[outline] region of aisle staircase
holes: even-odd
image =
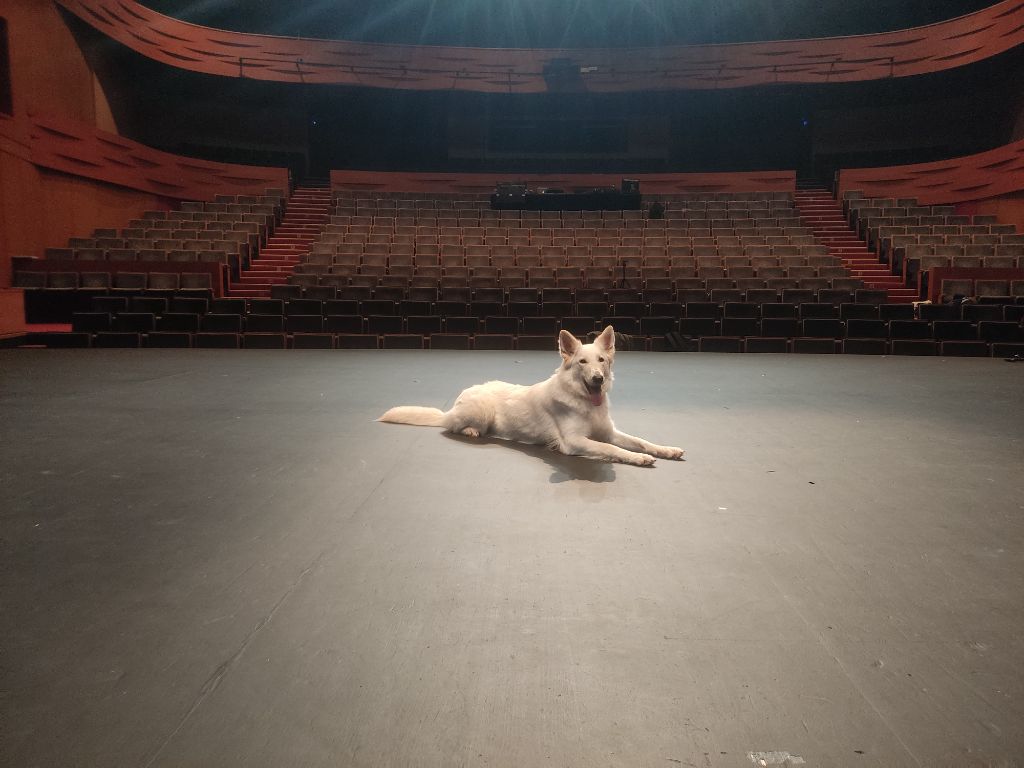
[[[285,283],[303,257],[309,253],[310,245],[320,236],[329,220],[331,193],[329,187],[313,186],[302,186],[296,188],[286,203],[283,218],[251,263],[238,280],[233,281],[228,293],[231,297],[264,298],[269,297],[271,285]]]
[[[841,257],[844,266],[849,270],[851,277],[862,279],[867,288],[887,290],[889,303],[907,303],[917,300],[917,290],[903,286],[900,276],[892,275],[886,264],[881,263],[850,226],[843,214],[841,204],[835,200],[830,192],[822,186],[800,183],[795,193],[795,204],[803,225],[811,228],[818,241],[827,246],[830,255]]]

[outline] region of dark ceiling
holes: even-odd
[[[837,36],[887,31],[939,22],[995,4],[992,0],[687,0],[301,0],[143,0],[142,5],[186,21],[236,31],[280,35],[387,42],[494,47],[584,47],[716,43]]]

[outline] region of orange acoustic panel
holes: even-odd
[[[195,200],[212,200],[216,194],[263,194],[267,188],[288,189],[288,169],[218,163],[165,153],[113,134],[98,130],[86,124],[47,115],[30,114],[28,129],[30,160],[37,166],[171,198]]]
[[[505,49],[364,43],[351,41],[292,38],[231,32],[190,24],[162,15],[129,0],[56,0],[59,4],[103,33],[147,57],[183,69],[220,76],[299,83],[332,84],[398,89],[526,93],[550,90],[544,75],[545,66],[568,62],[570,88],[598,92],[733,88],[761,85],[863,81],[932,73],[968,64],[1003,53],[1024,42],[1024,2],[1007,0],[977,12],[936,24],[885,33],[831,38],[713,45],[578,49]]]
[[[875,168],[846,169],[839,171],[838,190],[840,195],[849,190],[860,190],[868,197],[916,197],[921,204],[949,204],[988,198],[1024,190],[1024,139],[986,152],[942,161],[918,164]]]
[[[791,192],[795,190],[795,171],[656,174],[505,174],[495,173],[418,173],[335,170],[330,175],[332,190],[345,190],[393,192],[439,192],[492,193],[498,182],[526,183],[530,189],[555,188],[570,190],[577,188],[619,187],[624,176],[639,181],[642,194],[657,194],[768,191]]]
[[[12,335],[18,335],[25,332],[24,295],[21,289],[0,288],[0,339]]]

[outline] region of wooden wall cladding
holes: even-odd
[[[986,152],[937,162],[876,168],[844,169],[839,172],[838,191],[840,195],[849,190],[859,190],[869,197],[915,197],[923,204],[944,204],[986,199],[1024,190],[1024,139]]]
[[[1005,0],[980,11],[940,23],[893,32],[845,37],[717,45],[587,49],[497,49],[364,43],[244,34],[194,25],[164,16],[129,0],[56,0],[59,4],[100,31],[141,54],[172,66],[213,75],[301,83],[332,84],[398,89],[525,93],[549,91],[543,68],[554,60],[567,60],[586,69],[561,87],[597,92],[735,88],[749,86],[862,81],[932,73],[976,62],[1002,53],[1024,42],[1024,1]]]
[[[30,114],[28,130],[31,163],[38,166],[175,199],[212,200],[216,194],[263,194],[267,188],[288,189],[288,169],[219,163],[179,156],[159,151],[110,133],[100,131],[86,124],[54,116]]]
[[[335,170],[330,173],[331,189],[338,191],[344,190],[394,192],[439,192],[492,193],[498,182],[526,183],[530,188],[559,188],[569,190],[576,188],[619,187],[624,174],[557,174],[437,173],[414,173]],[[796,180],[794,171],[765,171],[760,172],[687,173],[675,174],[641,174],[627,176],[638,181],[643,194],[655,194],[769,191],[794,192]]]

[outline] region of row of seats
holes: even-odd
[[[93,297],[118,296],[127,297],[144,295],[155,297],[191,296],[207,299],[214,295],[210,273],[148,273],[119,273],[112,276],[108,273],[40,272],[15,272],[15,286],[24,289],[25,320],[29,323],[68,323],[73,312],[88,310]]]
[[[69,238],[67,248],[47,248],[44,252],[44,258],[52,259],[113,260],[171,260],[170,253],[216,251],[227,253],[232,260],[247,263],[251,255],[255,253],[263,241],[260,234],[247,231],[223,231],[211,230],[186,239],[170,236],[178,232],[165,231],[154,237],[115,238],[111,237]],[[160,252],[168,254],[166,259],[158,258]]]
[[[182,207],[217,204],[244,203],[279,202],[285,198],[285,190],[280,188],[266,188],[261,195],[243,194],[235,194],[219,193],[215,194],[213,203],[204,203],[195,201],[183,203]]]
[[[412,216],[399,216],[330,214],[329,225],[338,228],[374,227],[382,230],[415,227],[427,227],[441,229],[537,229],[570,230],[590,229],[598,231],[625,230],[656,231],[670,229],[688,230],[695,229],[736,229],[784,226],[800,226],[800,217],[794,208],[761,209],[744,211],[742,216],[723,216],[699,217],[655,219],[637,217],[625,218],[579,216],[575,218],[543,218],[524,215],[514,216],[466,216],[460,217],[420,215]]]
[[[395,264],[355,263],[338,259],[334,263],[311,261],[296,265],[289,281],[313,284],[314,280],[298,277],[304,275],[340,278],[356,284],[374,283],[373,278],[395,284],[428,284],[431,280],[450,285],[475,280],[476,284],[488,279],[511,287],[521,282],[534,287],[553,287],[560,282],[569,287],[587,284],[608,286],[609,281],[626,282],[656,282],[658,287],[668,287],[684,281],[701,280],[729,280],[731,284],[716,287],[760,288],[769,287],[800,287],[793,281],[812,280],[814,287],[834,287],[824,281],[850,279],[845,268],[836,266],[760,266],[756,267],[711,265],[644,266],[622,263],[615,265],[601,263],[587,266],[472,266],[433,263]],[[345,280],[331,280],[332,284],[345,284]]]
[[[281,210],[281,203],[233,203],[229,204],[217,203],[190,202],[182,204],[180,210],[170,211],[167,216],[169,220],[192,221],[201,221],[211,214],[235,214],[239,215],[252,214],[267,215],[276,217]]]
[[[623,291],[604,296],[597,294],[538,296],[523,292],[470,294],[452,291],[428,296],[413,294],[414,298],[382,293],[358,298],[213,298],[184,294],[161,297],[150,295],[100,295],[91,297],[89,312],[115,316],[125,313],[150,314],[157,318],[169,313],[201,316],[210,313],[219,315],[304,316],[359,316],[366,318],[374,315],[484,317],[492,316],[561,318],[569,316],[626,316],[638,319],[649,316],[732,318],[762,318],[907,320],[980,322],[994,320],[1021,324],[1024,319],[1024,301],[1017,304],[911,304],[852,303],[852,296],[842,303],[817,301],[818,296],[788,295],[783,301],[761,304],[708,298],[684,303],[664,301],[659,297]]]
[[[948,242],[952,244],[966,244],[972,242],[971,238],[989,235],[1007,235],[1016,233],[1016,226],[1011,224],[999,225],[995,224],[979,226],[973,225],[942,225],[924,224],[922,225],[883,225],[869,229],[867,239],[870,246],[876,250],[887,245],[894,237],[900,238],[899,244],[929,243],[938,244]]]
[[[853,211],[865,208],[871,209],[914,208],[920,210],[926,210],[934,214],[955,214],[955,206],[950,204],[920,205],[916,197],[903,198],[881,197],[866,197],[864,192],[860,190],[848,190],[843,193],[842,203],[844,214],[851,215]]]
[[[925,272],[931,268],[951,268],[974,269],[981,268],[1016,269],[1024,260],[1024,256],[1015,252],[1019,249],[1024,252],[1024,244],[986,247],[993,249],[992,255],[980,255],[979,251],[968,254],[959,246],[939,246],[921,245],[896,248],[892,253],[891,265],[894,272],[901,275],[908,283],[913,280],[918,273]],[[998,255],[994,253],[995,248],[1010,249]]]
[[[196,273],[171,273],[157,272],[143,273],[121,272],[112,274],[108,272],[72,272],[16,271],[14,277],[14,287],[34,289],[68,290],[83,289],[137,292],[147,290],[173,291],[184,290],[212,290],[212,278],[208,272]]]
[[[897,258],[903,259],[907,248],[915,248],[919,246],[956,246],[961,248],[964,255],[979,255],[983,256],[1004,255],[995,249],[1003,250],[1008,249],[1015,255],[1021,255],[1015,250],[1024,245],[1024,236],[1016,234],[950,234],[933,232],[885,234],[880,233],[869,246],[881,261],[898,267]]]
[[[228,242],[206,241],[203,249],[175,249],[153,248],[137,249],[65,248],[47,248],[43,256],[48,260],[79,261],[93,262],[102,261],[126,262],[130,261],[153,262],[210,262],[214,263],[248,265],[239,256],[237,244]]]
[[[1024,298],[1024,272],[1020,272],[1022,279],[1014,280],[977,278],[957,279],[946,278],[941,281],[940,290],[941,295],[948,298],[957,297],[967,297],[983,301],[994,299],[1004,299],[1015,300]]]
[[[207,239],[230,240],[247,243],[254,247],[265,240],[275,227],[271,216],[261,216],[255,221],[219,221],[197,222],[132,220],[127,227],[117,230],[105,230],[104,234],[94,231],[91,238],[69,238],[69,247],[116,247],[111,243],[101,241],[115,239],[136,241],[136,248],[160,240],[200,240]],[[131,243],[125,243],[125,247],[132,247]]]
[[[934,254],[944,255],[948,257],[963,256],[990,256],[1011,254],[1017,256],[1022,255],[1020,250],[1024,244],[1024,234],[1010,234],[992,235],[917,235],[895,236],[887,239],[881,255],[895,266],[906,257]]]
[[[901,242],[897,237],[890,241],[891,247],[902,250],[905,257],[928,255],[943,255],[950,258],[961,256],[988,257],[997,256],[1024,257],[1024,235],[1002,238],[1010,242],[991,243],[949,242],[951,236],[933,236],[936,240],[941,239],[942,242],[924,242],[925,236],[920,237],[920,242]],[[968,239],[972,236],[959,236]],[[917,236],[910,236],[917,240]]]
[[[929,304],[882,304],[865,301],[855,302],[853,296],[836,296],[843,301],[820,301],[821,297],[789,292],[780,300],[763,304],[724,300],[703,295],[693,302],[675,302],[662,295],[648,295],[638,291],[582,292],[574,294],[556,289],[541,294],[525,289],[507,292],[454,290],[429,293],[404,293],[380,290],[371,294],[315,298],[310,294],[286,298],[199,297],[192,293],[173,294],[169,296],[108,294],[91,296],[90,311],[117,314],[121,312],[147,312],[159,316],[167,312],[198,314],[331,314],[402,314],[474,315],[503,314],[516,316],[590,314],[627,314],[638,317],[648,314],[665,314],[674,316],[799,317],[824,317],[844,319],[923,319],[927,321],[1003,321],[1017,323],[1024,321],[1024,296],[1019,302],[982,304],[970,303]]]
[[[215,229],[243,229],[254,232],[253,227],[270,226],[276,221],[274,210],[267,206],[268,211],[256,213],[195,213],[179,211],[168,211],[169,219],[131,219],[126,227],[119,230],[124,237],[138,237],[140,232],[174,232],[182,230],[190,230],[201,231]]]
[[[741,303],[747,305],[741,315],[793,316],[792,307],[801,307],[802,316],[813,311],[814,316],[909,318],[910,305],[886,305],[887,292],[879,290],[786,289],[782,291],[691,290],[583,289],[512,289],[507,291],[489,286],[473,290],[463,285],[451,288],[344,287],[273,285],[270,299],[212,298],[208,288],[183,291],[144,289],[29,290],[26,294],[26,310],[31,322],[68,322],[73,312],[94,311],[116,314],[122,312],[146,312],[158,316],[166,312],[202,315],[211,309],[220,314],[348,315],[435,314],[443,316],[552,316],[628,314],[636,319],[651,315],[677,316],[740,311],[733,307]],[[1001,313],[1017,309],[995,305],[965,305],[963,319],[1003,319]],[[947,313],[943,319],[960,319]],[[1017,303],[1024,305],[1024,296]]]
[[[311,263],[364,264],[399,266],[418,265],[473,266],[613,266],[628,265],[670,268],[675,267],[719,266],[728,268],[761,267],[842,266],[842,259],[823,252],[822,246],[795,247],[791,246],[758,246],[747,249],[681,248],[676,249],[644,250],[627,247],[599,247],[592,249],[569,250],[552,246],[545,248],[518,246],[514,248],[493,249],[469,247],[443,246],[438,250],[387,249],[376,247],[341,247],[336,249],[311,251],[304,260]]]
[[[151,247],[154,242],[164,241],[178,243],[193,241],[211,241],[259,242],[258,238],[253,237],[261,232],[259,225],[244,224],[212,227],[206,229],[181,228],[177,229],[123,229],[116,235],[103,235],[96,232],[90,237],[77,237],[69,238],[68,246],[72,248],[134,248]]]
[[[965,216],[928,217],[888,217],[858,218],[856,230],[859,235],[873,243],[876,238],[885,236],[885,234],[925,234],[922,229],[930,229],[932,234],[962,235],[1013,234],[1016,230],[1015,225],[998,223],[985,224],[965,223],[971,219]],[[900,232],[901,228],[907,231]]]
[[[201,244],[209,241],[220,242],[234,242],[256,246],[263,241],[262,236],[263,231],[258,225],[236,224],[230,229],[215,228],[206,230],[169,229],[165,230],[122,230],[123,235],[115,237],[79,237],[69,238],[68,248],[100,248],[104,249],[121,248],[159,248],[170,249],[194,247],[198,248],[209,247]],[[193,242],[194,246],[185,245]]]
[[[1000,234],[963,234],[957,235],[935,234],[922,234],[894,235],[886,239],[887,250],[900,247],[912,251],[918,250],[924,251],[930,248],[950,248],[952,254],[959,248],[961,253],[968,252],[970,248],[982,253],[987,249],[1002,247],[1017,248],[1024,243],[1024,234],[1004,233]]]
[[[783,230],[782,234],[802,235],[811,233],[812,229],[805,226],[797,218],[787,219],[772,218],[760,220],[738,220],[726,223],[709,222],[704,226],[668,226],[664,221],[657,226],[652,222],[646,227],[596,226],[559,227],[541,226],[510,226],[446,225],[402,224],[398,219],[388,224],[372,223],[328,223],[324,229],[325,233],[332,236],[349,234],[378,235],[422,235],[472,237],[527,237],[540,240],[550,237],[572,238],[589,237],[620,237],[624,236],[647,237],[706,237],[711,235],[693,234],[703,231],[713,232],[715,237],[727,237],[738,231],[742,234],[756,235],[764,231]]]
[[[734,301],[755,305],[779,304],[786,296],[793,304],[806,303],[829,304],[840,308],[841,316],[874,317],[881,315],[884,319],[913,319],[914,304],[887,304],[887,291],[872,289],[824,289],[812,292],[797,289],[786,292],[771,291],[742,293],[737,300],[735,291],[682,289],[678,292],[669,290],[603,289],[583,288],[579,289],[553,288],[538,289],[514,288],[507,291],[491,287],[473,290],[465,286],[442,288],[345,287],[338,289],[328,286],[303,287],[292,285],[278,285],[271,288],[271,300],[291,301],[302,298],[320,301],[341,300],[360,302],[372,299],[399,302],[461,302],[538,303],[544,306],[561,303],[604,302],[613,305],[617,302],[640,301],[652,305],[659,302],[664,313],[675,314],[665,306],[712,301],[721,305]],[[1018,311],[1014,307],[1024,305],[1024,294],[1016,297],[983,297],[976,303],[939,304],[919,303],[920,311],[937,313],[925,319],[960,319],[961,308],[965,319],[1004,319],[991,313]]]
[[[149,211],[144,214],[145,218],[158,219],[184,218],[190,214],[237,212],[272,213],[279,219],[286,200],[285,190],[269,188],[261,195],[215,195],[214,201],[183,201],[177,211]]]
[[[795,301],[839,304],[851,301],[859,303],[880,303],[887,300],[885,290],[864,289],[862,281],[851,279],[835,286],[816,289],[798,288],[788,285],[778,289],[752,288],[743,291],[732,287],[733,283],[710,280],[694,280],[677,287],[634,284],[630,286],[588,287],[502,288],[491,281],[481,286],[469,286],[463,281],[453,285],[400,286],[377,283],[370,285],[321,285],[278,284],[270,287],[271,298],[285,301],[305,298],[320,301],[340,299],[356,301],[375,299],[397,302],[404,301],[435,302],[440,301],[548,304],[552,303],[603,302],[611,303],[630,301],[683,304],[704,301],[744,301],[755,304]],[[140,281],[121,281],[111,285],[108,281],[51,281],[51,285],[26,285],[27,300],[36,295],[102,297],[142,297],[213,296],[207,274],[185,281],[185,288],[180,282],[151,280],[145,285]],[[48,273],[54,275],[73,277],[65,273]],[[47,273],[31,273],[33,277]]]
[[[567,284],[607,285],[612,282],[641,281],[645,284],[655,282],[661,287],[668,287],[685,280],[712,280],[723,281],[717,287],[725,288],[806,287],[833,287],[829,281],[849,278],[844,267],[739,267],[727,268],[716,266],[639,267],[623,264],[619,267],[598,265],[588,267],[452,266],[399,265],[339,263],[332,264],[307,262],[296,266],[294,275],[313,275],[352,279],[372,277],[411,281],[417,277],[429,276],[452,284],[460,281],[477,285],[487,280],[510,287],[520,284],[536,287],[550,287],[560,282]]]
[[[31,333],[26,339],[26,344],[54,347],[140,348],[274,349],[374,350],[378,349],[489,350],[552,351],[555,340],[548,335],[438,333],[427,336],[419,334],[280,333],[174,332],[154,332],[146,334],[126,332],[102,333]],[[694,339],[669,335],[662,337],[624,338],[619,350],[680,351],[730,353],[779,353],[905,355],[931,355],[987,357],[1007,357],[1024,353],[1024,344],[975,341],[956,341],[864,339],[849,339],[706,336]]]
[[[623,334],[651,337],[677,333],[687,336],[764,336],[777,338],[868,339],[930,339],[936,341],[976,341],[1007,343],[1024,343],[1024,330],[1019,323],[1004,321],[926,321],[919,319],[848,318],[812,316],[744,316],[740,313],[717,315],[715,306],[703,307],[704,313],[688,306],[685,316],[620,314],[536,315],[512,315],[368,314],[207,314],[134,312],[76,312],[72,319],[72,332],[81,333],[178,331],[190,333],[343,333],[398,334],[469,333],[547,335],[553,338],[561,328],[579,336],[610,325]]]
[[[464,324],[471,318],[481,322],[501,323],[505,327],[563,321],[568,318],[590,317],[597,318],[617,317],[644,324],[652,318],[732,320],[795,319],[800,320],[879,321],[908,320],[975,325],[981,322],[1020,325],[1024,305],[972,305],[972,311],[952,312],[945,316],[920,315],[915,318],[912,305],[867,305],[859,304],[783,303],[758,305],[740,302],[692,302],[685,305],[629,302],[608,303],[594,302],[539,305],[513,302],[506,305],[486,302],[461,303],[444,301],[435,303],[404,301],[399,303],[373,299],[361,301],[335,300],[324,302],[302,299],[274,307],[274,300],[262,299],[247,306],[224,306],[215,299],[208,304],[210,310],[194,305],[202,299],[183,298],[161,306],[154,306],[155,302],[168,300],[146,297],[125,309],[107,301],[94,300],[92,312],[74,312],[73,318],[103,318],[103,323],[150,318],[147,328],[133,328],[129,330],[147,330],[170,319],[216,317],[239,317],[280,318],[281,324],[299,318],[298,322],[308,322],[315,317],[332,323],[331,318],[361,318],[365,321],[381,317],[417,318],[421,324],[431,317],[443,322],[453,318]]]
[[[533,256],[513,256],[464,259],[453,256],[443,257],[387,257],[317,254],[296,265],[296,271],[314,273],[403,275],[430,274],[470,276],[474,274],[497,277],[501,274],[527,274],[531,276],[558,276],[571,277],[578,273],[597,274],[608,272],[619,274],[680,278],[698,275],[709,277],[731,276],[737,278],[762,277],[847,277],[846,267],[796,257],[792,260],[766,259],[752,265],[750,261],[729,263],[720,259],[706,259],[654,257],[648,259],[636,258],[596,257],[585,259],[558,259]]]
[[[914,225],[898,225],[884,224],[867,227],[869,243],[873,245],[888,238],[895,237],[907,237],[909,242],[927,242],[916,238],[922,238],[932,236],[944,238],[962,238],[974,236],[1016,234],[1016,226],[1012,224],[1000,224],[996,223],[980,225],[970,224],[932,224],[926,223]]]
[[[707,249],[710,254],[720,251],[729,251],[737,255],[749,249],[766,248],[823,248],[811,234],[788,234],[733,237],[636,237],[630,236],[532,239],[528,237],[497,237],[463,238],[456,236],[434,236],[334,235],[326,234],[310,246],[313,251],[329,251],[352,245],[352,252],[361,252],[372,247],[398,252],[420,249],[427,245],[431,249],[439,247],[486,249],[490,250],[507,248],[572,249],[585,253],[597,248],[610,248],[619,249],[629,247],[651,252],[665,252],[668,248],[680,253],[694,249]]]
[[[210,247],[207,242],[233,242],[247,244],[259,243],[258,230],[246,225],[234,225],[242,227],[237,229],[181,230],[122,230],[122,232],[145,233],[139,236],[77,237],[69,238],[68,249],[87,248],[114,249],[127,248],[150,248],[155,247],[169,249],[190,247],[203,248]],[[187,247],[186,243],[196,243]]]
[[[300,286],[332,286],[339,288],[350,286],[373,287],[383,286],[404,288],[450,286],[468,286],[472,288],[485,288],[495,286],[506,289],[521,287],[550,288],[602,288],[636,287],[642,281],[643,287],[670,290],[698,289],[712,281],[722,281],[709,284],[717,288],[744,291],[768,290],[773,292],[790,288],[855,290],[864,284],[860,279],[845,277],[740,277],[734,278],[706,271],[701,275],[687,269],[676,276],[642,278],[638,275],[614,270],[585,270],[569,269],[563,274],[560,267],[553,271],[530,268],[512,268],[501,270],[497,276],[489,271],[483,274],[470,274],[468,278],[462,273],[445,276],[440,267],[420,268],[412,276],[400,274],[382,274],[383,270],[373,270],[367,273],[334,274],[309,269],[317,265],[306,265],[308,270],[294,273],[286,279],[289,284]]]

